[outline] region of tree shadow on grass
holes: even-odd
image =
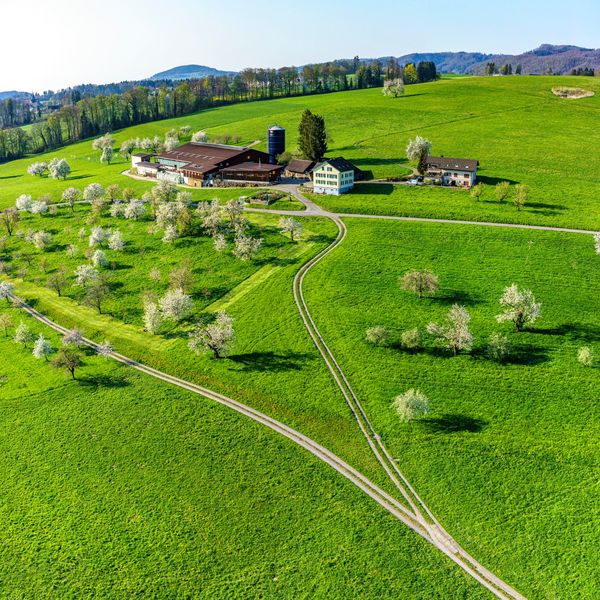
[[[479,348],[472,350],[471,355],[474,359],[487,361],[501,365],[506,365],[510,364],[528,366],[540,364],[550,360],[548,356],[546,348],[540,346],[528,345],[521,345],[513,347],[511,354],[500,361],[498,361],[488,356],[486,348]]]
[[[445,414],[439,417],[434,417],[425,419],[420,422],[423,427],[433,433],[459,433],[461,432],[476,433],[480,432],[488,423],[487,421],[462,414]]]
[[[359,183],[354,189],[349,191],[345,196],[351,197],[356,194],[367,195],[390,195],[394,193],[395,186],[391,184],[382,183],[378,183],[362,184]]]
[[[477,177],[477,182],[482,183],[489,186],[494,186],[501,182],[507,181],[509,184],[514,185],[519,183],[519,181],[512,180],[507,178],[496,177],[492,177],[478,174]]]
[[[600,341],[600,327],[593,326],[574,323],[566,323],[557,327],[551,328],[535,328],[527,329],[526,331],[533,334],[548,335],[563,336],[569,340],[580,341],[591,343]]]
[[[92,175],[88,174],[83,174],[81,175],[73,176],[69,176],[68,179],[70,181],[80,180],[83,179],[87,179],[92,177]]]
[[[445,304],[451,305],[455,304],[472,305],[480,304],[483,301],[477,296],[468,292],[460,290],[448,290],[430,297],[430,300]]]
[[[331,243],[335,238],[332,237],[324,234],[314,234],[316,235],[312,235],[304,240],[304,241],[308,242],[321,243]]]
[[[280,354],[271,351],[267,352],[255,352],[251,353],[234,355],[229,357],[231,361],[242,366],[241,371],[250,372],[259,372],[268,371],[281,372],[286,371],[301,370],[304,364],[313,357],[309,354],[292,352],[284,354]]]

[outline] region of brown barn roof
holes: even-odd
[[[437,167],[442,169],[468,171],[472,172],[476,171],[480,161],[469,159],[429,156],[427,159],[427,167]]]
[[[189,143],[178,147],[170,151],[159,154],[156,159],[164,159],[186,163],[184,169],[189,169],[193,167],[200,172],[205,172],[213,169],[222,162],[227,161],[239,156],[247,150],[245,147],[198,143]]]
[[[311,171],[315,165],[314,161],[299,159],[291,159],[287,166],[286,170],[290,172],[305,174]]]

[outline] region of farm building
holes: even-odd
[[[356,168],[348,161],[342,157],[325,159],[312,169],[313,187],[315,193],[334,195],[339,195],[348,191],[354,187]]]
[[[279,178],[282,168],[271,164],[267,153],[244,147],[192,142],[155,156],[155,162],[150,162],[151,155],[132,155],[132,166],[139,174],[150,175],[154,174],[157,178],[185,184],[195,187],[210,186],[215,178],[271,182]],[[230,169],[237,166],[241,168]]]
[[[278,180],[283,169],[282,166],[265,163],[246,162],[237,165],[224,168],[219,172],[223,180],[248,181],[273,182]]]
[[[444,157],[438,157],[428,156],[426,164],[427,170],[426,177],[439,181],[443,186],[464,187],[472,187],[476,182],[478,165],[480,163],[476,160]]]
[[[298,159],[293,159],[286,165],[284,173],[285,177],[300,179],[311,179],[311,172],[315,165],[314,161]]]

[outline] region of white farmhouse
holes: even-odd
[[[313,189],[315,193],[333,195],[339,195],[348,191],[354,187],[355,175],[355,168],[352,164],[342,157],[330,159],[325,159],[314,167],[312,171],[313,183]]]

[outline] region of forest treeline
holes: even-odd
[[[159,86],[138,85],[119,93],[84,95],[80,89],[65,90],[51,101],[59,103],[56,108],[41,120],[35,121],[40,115],[39,107],[32,110],[31,99],[8,99],[0,102],[0,161],[14,160],[28,154],[48,151],[70,143],[138,124],[181,116],[206,108],[239,102],[324,93],[381,86],[384,79],[403,77],[408,84],[428,81],[438,78],[434,63],[401,66],[392,58],[386,62],[374,61],[366,63],[356,57],[352,59],[306,66],[302,68],[288,67],[277,69],[246,69],[235,75],[203,78],[179,83],[164,82]],[[20,125],[31,125],[26,132]]]

